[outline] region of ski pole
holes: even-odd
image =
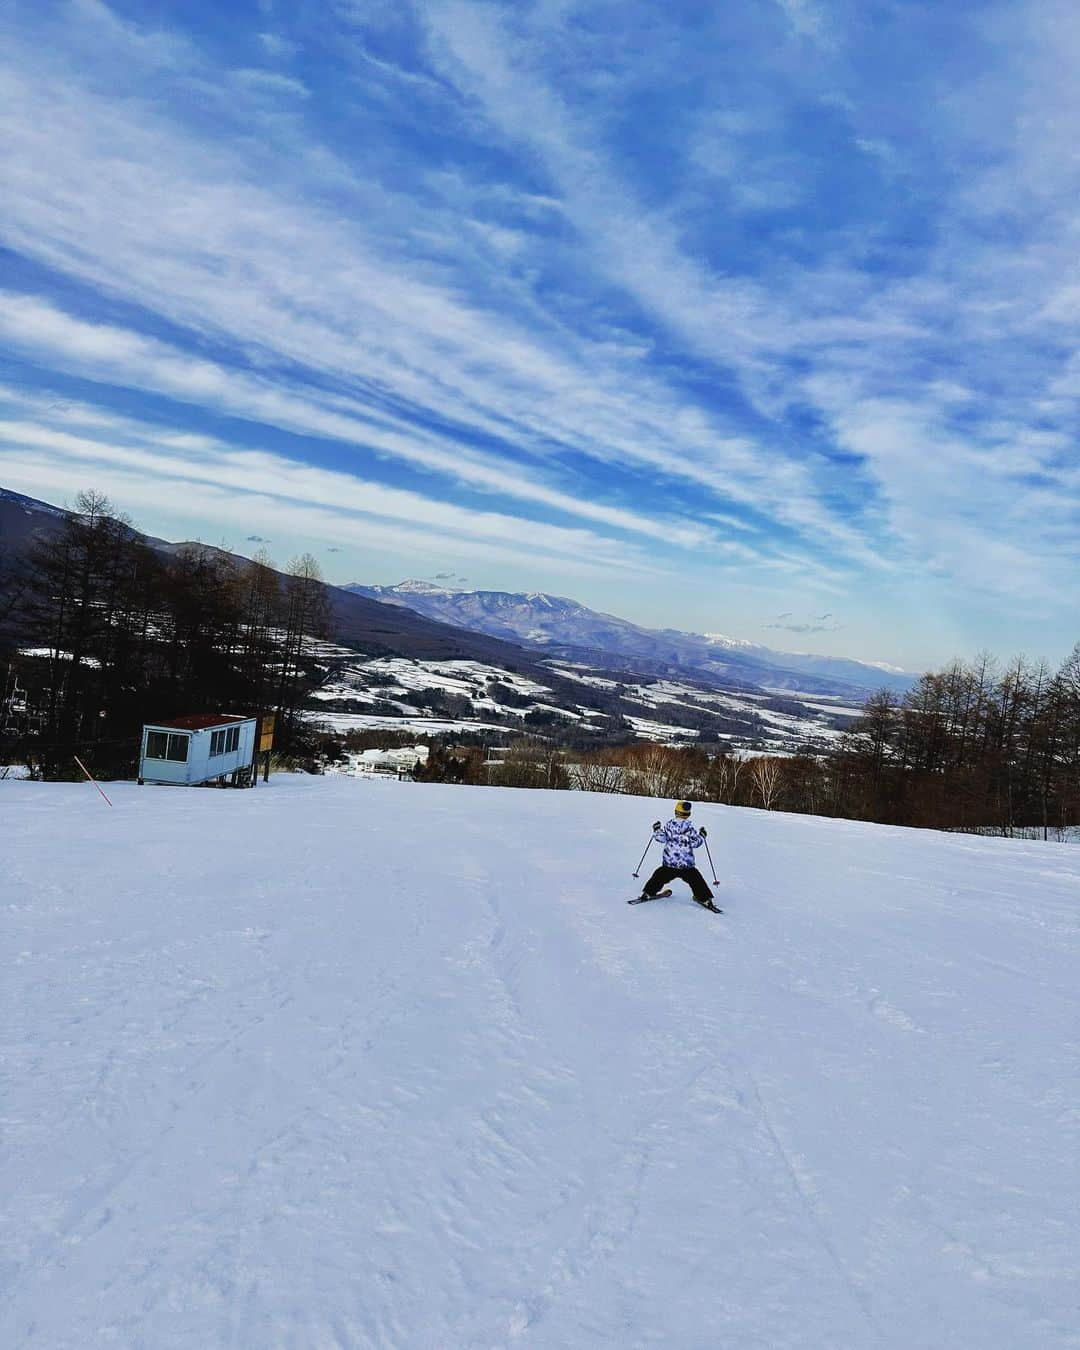
[[[642,855],[636,868],[632,874],[636,879],[639,875],[640,868],[644,861],[649,848],[654,841],[651,837]]]
[[[716,873],[715,866],[712,859],[707,837],[704,840],[708,859],[709,857],[710,866],[713,873],[713,884],[718,886],[718,880]]]

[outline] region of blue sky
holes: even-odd
[[[986,647],[1060,659],[1079,636],[1080,466],[1074,431],[1080,390],[1079,11],[1051,0],[998,4],[732,0],[722,5],[622,1],[308,0],[174,4],[72,0],[0,8],[0,484],[57,502],[97,486],[150,532],[319,558],[329,579],[381,582],[449,574],[474,586],[555,591],[636,620],[920,667]]]

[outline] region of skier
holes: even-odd
[[[713,894],[706,880],[694,864],[694,850],[703,845],[707,832],[705,828],[696,829],[690,821],[692,805],[689,801],[677,801],[674,810],[674,818],[663,826],[659,820],[653,823],[653,839],[664,846],[662,864],[650,877],[642,891],[642,899],[654,898],[674,878],[683,879],[691,888],[694,900],[707,908],[714,908]]]

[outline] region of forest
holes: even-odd
[[[7,669],[17,671],[26,704],[25,715],[8,717],[6,750],[45,778],[73,777],[77,754],[104,778],[133,774],[142,724],[197,710],[277,713],[277,746],[287,752],[303,733],[296,712],[311,687],[311,642],[328,624],[326,596],[317,562],[308,554],[295,560],[282,575],[263,556],[248,561],[200,544],[156,549],[99,493],[83,492],[55,531],[36,542],[22,558],[5,560],[4,596]],[[17,649],[23,653],[16,666],[10,664]]]
[[[894,824],[962,828],[991,827],[1007,835],[1019,828],[1039,827],[1044,834],[1080,824],[1080,642],[1058,669],[1019,657],[1000,667],[988,653],[971,662],[956,661],[940,672],[925,674],[902,700],[883,690],[867,701],[862,718],[830,761],[833,791],[844,815]]]
[[[1021,831],[1059,838],[1080,824],[1080,642],[1058,669],[1017,658],[1000,668],[988,654],[923,676],[902,699],[884,690],[869,698],[861,715],[830,751],[785,755],[734,753],[713,747],[673,747],[641,742],[570,757],[540,739],[516,741],[499,765],[485,768],[476,751],[459,751],[454,762],[432,756],[424,776],[520,787],[557,788],[696,800],[911,826],[1013,834]]]

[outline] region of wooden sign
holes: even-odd
[[[257,749],[259,754],[272,751],[276,716],[274,712],[262,713],[259,719]]]

